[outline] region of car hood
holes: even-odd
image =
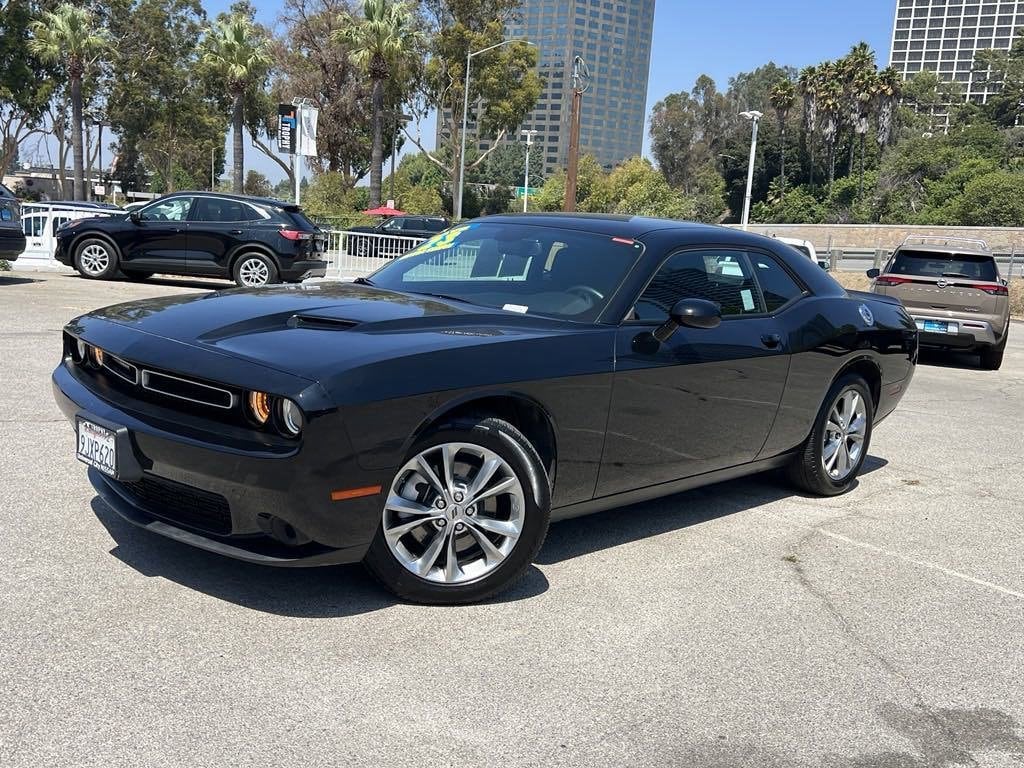
[[[531,337],[555,335],[594,328],[448,300],[391,291],[365,285],[346,283],[315,283],[254,290],[231,290],[217,293],[176,295],[111,306],[86,315],[75,322],[86,328],[93,321],[110,322],[148,334],[250,361],[287,373],[318,380],[358,366],[402,356]]]

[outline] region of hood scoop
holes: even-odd
[[[359,325],[359,322],[350,319],[334,317],[329,315],[305,314],[295,314],[290,317],[286,325],[293,328],[303,328],[315,330],[325,330],[338,331],[345,330]]]

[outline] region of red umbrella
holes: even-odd
[[[393,216],[404,215],[404,212],[387,206],[382,206],[375,208],[363,211],[364,214],[374,216]]]

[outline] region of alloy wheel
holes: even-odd
[[[867,407],[864,399],[856,388],[848,387],[839,394],[830,409],[822,440],[822,463],[826,473],[834,481],[841,482],[848,478],[858,464],[862,456],[867,426]]]
[[[383,513],[383,534],[391,553],[402,566],[420,578],[442,584],[456,584],[476,580],[494,571],[509,556],[520,537],[524,522],[525,502],[523,486],[509,463],[496,453],[481,446],[467,443],[445,443],[425,449],[404,465],[393,481]]]
[[[110,262],[110,255],[106,247],[97,243],[91,243],[83,248],[79,255],[79,263],[82,270],[90,276],[98,276],[104,273],[108,269]]]
[[[254,258],[244,259],[239,268],[239,277],[242,284],[248,287],[257,287],[266,285],[269,280],[270,273],[266,264],[262,259]]]

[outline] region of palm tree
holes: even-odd
[[[245,96],[252,85],[263,82],[266,78],[272,63],[266,39],[250,20],[242,15],[237,14],[220,21],[208,30],[202,44],[202,61],[208,66],[225,82],[227,91],[232,100],[233,164],[233,191],[237,194],[242,194],[244,189],[244,148],[243,141]]]
[[[878,77],[873,70],[863,70],[857,74],[853,84],[856,106],[856,114],[853,128],[855,133],[859,137],[860,151],[858,199],[863,195],[863,189],[866,137],[869,127],[869,116],[871,105],[875,100],[878,89]]]
[[[846,123],[849,128],[851,137],[847,173],[852,176],[856,144],[854,138],[858,133],[857,128],[864,110],[861,101],[861,90],[867,76],[877,72],[874,53],[867,43],[861,42],[852,47],[847,55],[837,62],[839,75],[842,81]]]
[[[878,107],[877,122],[878,126],[876,137],[880,152],[891,143],[894,131],[894,120],[896,108],[901,96],[903,81],[899,72],[892,67],[887,67],[879,72],[876,83],[877,103]]]
[[[818,107],[817,94],[818,77],[817,68],[813,66],[808,66],[801,71],[798,80],[798,84],[803,97],[803,124],[805,140],[808,150],[810,163],[809,168],[809,183],[812,188],[814,183],[815,144],[814,135],[817,125],[817,111]]]
[[[72,199],[85,199],[84,159],[83,146],[83,80],[90,67],[109,46],[109,40],[105,31],[95,26],[91,11],[66,3],[51,11],[45,11],[40,19],[32,23],[32,38],[29,42],[29,50],[46,63],[63,66],[68,79],[72,109],[73,182]]]
[[[414,13],[404,2],[389,0],[364,0],[362,21],[344,27],[337,33],[340,40],[352,46],[351,58],[355,64],[366,71],[372,83],[372,141],[369,203],[371,208],[380,205],[383,169],[383,152],[384,97],[385,83],[395,70],[412,57],[418,47],[422,35],[417,27]]]
[[[796,90],[792,80],[784,79],[774,85],[769,94],[769,100],[776,112],[780,128],[780,176],[781,192],[784,196],[786,181],[785,165],[786,151],[786,122],[788,115],[796,100]]]
[[[819,106],[823,116],[822,123],[822,135],[827,151],[829,172],[828,177],[828,185],[833,184],[835,177],[835,151],[839,127],[840,115],[842,107],[843,87],[838,65],[834,62],[826,62],[818,67],[816,89]]]

